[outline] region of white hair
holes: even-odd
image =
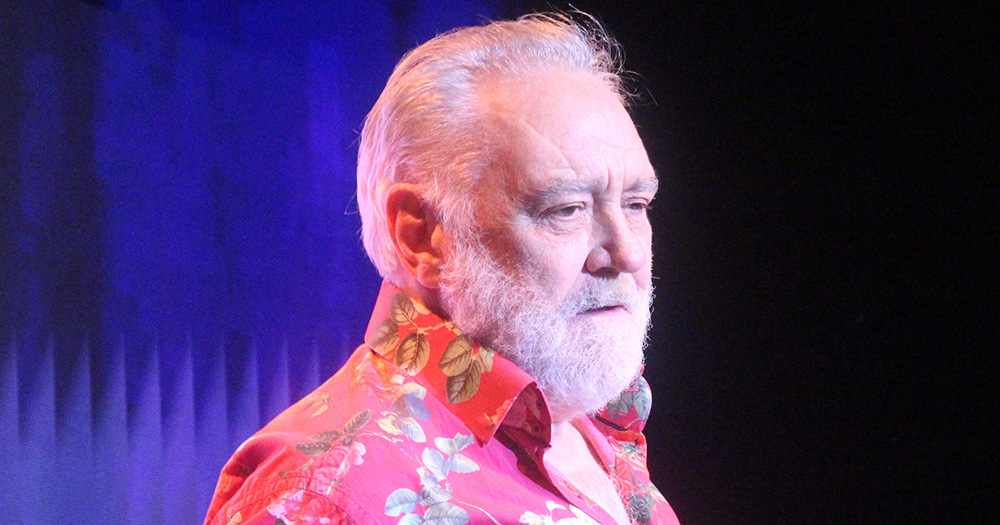
[[[398,266],[397,254],[388,229],[385,207],[388,189],[396,182],[410,182],[420,187],[424,201],[450,234],[469,230],[474,222],[474,208],[468,196],[491,160],[490,145],[479,115],[480,95],[491,81],[525,81],[545,70],[579,71],[601,78],[625,104],[626,95],[621,77],[621,49],[593,17],[580,13],[581,23],[563,14],[532,14],[513,21],[492,22],[484,26],[461,28],[438,36],[409,52],[397,65],[378,100],[367,116],[361,136],[357,175],[357,199],[362,222],[362,237],[366,251],[381,275],[393,282]]]

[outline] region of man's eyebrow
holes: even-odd
[[[569,193],[576,193],[591,192],[594,185],[594,181],[566,178],[568,179],[558,179],[548,184],[543,188],[536,192],[529,199],[536,202],[543,202],[561,195]]]
[[[589,193],[594,191],[597,181],[574,179],[567,178],[553,181],[545,187],[530,195],[527,200],[531,203],[535,204],[547,201],[569,193]],[[655,194],[658,190],[659,180],[655,176],[640,178],[628,188],[625,189],[625,193],[651,193]]]
[[[651,193],[655,194],[657,192],[659,185],[659,180],[655,177],[644,177],[639,179],[627,189],[624,191],[627,193]]]

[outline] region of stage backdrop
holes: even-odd
[[[361,339],[380,280],[363,253],[354,196],[357,140],[362,122],[394,65],[406,50],[444,30],[512,14],[510,5],[492,1],[294,0],[284,1],[6,0],[0,8],[0,136],[2,287],[0,310],[0,507],[6,523],[195,523],[202,519],[220,469],[230,453],[262,424],[331,375]]]

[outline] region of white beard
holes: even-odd
[[[535,379],[550,405],[555,423],[598,411],[629,386],[642,365],[650,314],[652,289],[639,290],[631,276],[621,275],[614,279],[589,277],[585,287],[556,305],[538,276],[521,276],[500,267],[480,243],[457,243],[443,269],[441,299],[454,324],[465,333],[493,349],[517,365]],[[613,325],[597,322],[577,314],[587,310],[615,304],[625,305],[630,321]]]

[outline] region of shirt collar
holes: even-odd
[[[628,388],[594,415],[593,419],[606,427],[608,431],[642,432],[649,416],[652,402],[652,397],[649,385],[640,372],[635,377]]]
[[[394,362],[424,386],[474,433],[481,443],[487,442],[510,414],[514,417],[507,424],[522,427],[547,443],[551,418],[547,403],[532,377],[513,363],[464,335],[453,325],[431,312],[418,300],[412,298],[387,281],[383,281],[365,336],[365,342],[377,353]],[[639,373],[629,387],[591,418],[604,433],[628,440],[635,433],[641,433],[649,416],[652,400],[649,384]]]
[[[534,385],[534,379],[511,362],[463,334],[450,322],[440,318],[417,300],[409,296],[387,281],[383,281],[365,337],[365,342],[372,350],[393,362],[420,383],[471,430],[482,444],[489,441],[515,404],[519,405],[530,399],[536,403],[541,396]],[[542,398],[541,402],[548,417],[547,405]],[[525,396],[519,395],[528,388]]]

